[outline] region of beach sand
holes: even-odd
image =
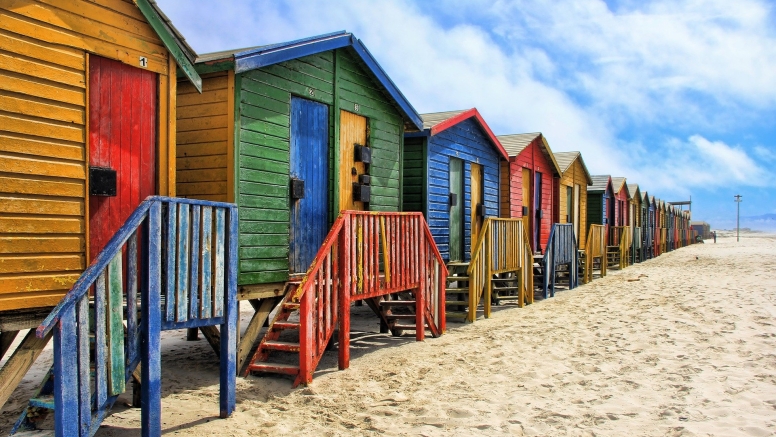
[[[718,232],[718,242],[687,247],[621,271],[611,270],[607,277],[521,309],[511,306],[497,307],[492,317],[467,325],[449,323],[446,335],[417,343],[409,333],[399,339],[378,333],[378,324],[365,307],[354,307],[354,329],[350,370],[336,371],[336,349],[326,353],[311,385],[292,390],[290,378],[238,378],[236,411],[230,419],[218,419],[218,365],[206,341],[184,342],[185,332],[164,332],[162,416],[166,435],[206,436],[299,435],[383,435],[702,436],[776,436],[776,236],[745,232],[739,244],[730,232]],[[97,436],[138,436],[140,410],[118,405]],[[30,375],[0,415],[0,434],[6,432],[36,383]],[[46,351],[36,368],[44,368],[51,355]],[[130,400],[125,394],[120,405]]]

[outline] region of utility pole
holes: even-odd
[[[735,201],[737,204],[737,242],[740,242],[740,204],[742,201],[742,195],[735,195]]]

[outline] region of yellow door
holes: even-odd
[[[353,200],[353,184],[358,182],[358,175],[365,174],[365,164],[362,162],[355,162],[355,145],[366,146],[367,140],[367,122],[366,118],[346,111],[340,111],[340,156],[339,175],[340,179],[339,186],[339,211],[346,210],[365,210],[364,202],[358,202]]]
[[[483,173],[481,165],[472,163],[471,166],[471,244],[471,250],[474,250],[483,223],[483,219],[479,212],[484,211],[483,196]]]
[[[530,169],[526,168],[522,168],[522,213],[523,225],[530,235],[531,229],[530,222],[531,200],[533,196],[531,189],[531,181],[532,177]]]

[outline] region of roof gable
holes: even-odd
[[[470,118],[477,122],[494,147],[505,160],[509,160],[509,156],[500,141],[491,130],[481,115],[475,107],[468,110],[451,111],[419,115],[423,121],[423,128],[428,131],[431,136],[436,135]]]
[[[595,192],[605,192],[608,190],[612,191],[612,180],[610,175],[592,175],[593,184],[588,189],[588,193]]]
[[[623,189],[625,189],[627,197],[631,198],[630,192],[626,183],[626,177],[612,177],[612,185],[614,193],[617,194]]]
[[[195,68],[194,63],[196,55],[193,49],[188,45],[183,37],[173,25],[171,21],[162,11],[154,0],[134,0],[136,5],[148,22],[157,34],[180,68],[183,73],[191,82],[200,93],[202,92],[202,80]]]
[[[593,184],[592,178],[584,161],[582,157],[581,152],[575,151],[571,151],[569,152],[558,152],[554,153],[557,162],[560,170],[562,174],[569,170],[572,166],[574,162],[578,160],[585,174],[587,181],[588,186]]]
[[[562,173],[553,153],[545,137],[539,132],[534,133],[515,134],[507,135],[501,135],[497,137],[510,157],[516,157],[526,149],[530,145],[535,142],[538,146],[549,162],[551,162],[556,175],[560,177]]]
[[[391,100],[395,103],[397,107],[418,130],[423,130],[423,123],[418,113],[385,72],[361,41],[352,34],[345,31],[335,32],[292,41],[243,49],[231,50],[202,55],[197,59],[197,63],[211,63],[233,60],[235,73],[239,73],[303,57],[341,48],[349,47],[356,54],[379,85],[381,85]]]

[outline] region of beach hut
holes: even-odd
[[[525,134],[503,135],[497,137],[510,157],[508,169],[502,169],[501,177],[509,180],[509,197],[502,196],[502,209],[507,208],[512,218],[522,218],[525,227],[529,232],[532,250],[536,253],[542,253],[549,237],[554,214],[553,209],[556,204],[554,200],[556,184],[554,178],[560,178],[560,169],[552,151],[544,135],[540,133],[527,133]]]
[[[609,234],[611,226],[615,225],[614,191],[611,176],[607,175],[592,175],[593,184],[588,189],[587,212],[587,218],[588,226],[592,224],[604,225],[606,228],[606,234]]]
[[[384,330],[399,325],[397,305],[381,303],[389,292],[399,291],[397,281],[404,280],[402,290],[413,290],[412,299],[402,301],[404,307],[420,305],[419,283],[433,287],[436,281],[418,282],[429,266],[441,261],[435,245],[423,230],[426,225],[420,213],[395,214],[402,209],[402,171],[405,131],[422,131],[424,122],[360,40],[343,31],[283,43],[199,55],[195,65],[204,82],[202,94],[181,81],[178,93],[178,195],[192,198],[233,201],[239,206],[238,299],[249,301],[256,312],[238,346],[238,365],[243,371],[285,373],[296,377],[295,384],[309,382],[320,355],[319,342],[327,342],[340,323],[340,368],[348,366],[349,306],[350,300],[365,301],[379,316]],[[300,313],[300,325],[318,329],[316,342],[305,344],[304,329],[287,329],[291,315]],[[269,355],[281,352],[295,353],[298,366],[269,365]],[[418,269],[396,271],[413,252],[429,257],[415,261]],[[430,323],[436,336],[443,327],[444,312],[435,311]],[[292,348],[277,343],[283,331],[297,334]],[[274,307],[279,309],[257,350],[263,326]],[[300,304],[307,297],[323,307],[319,310]],[[360,254],[350,265],[343,264],[351,249]],[[339,308],[330,293],[340,293]],[[435,275],[446,271],[444,264],[435,268]],[[350,249],[339,239],[345,238],[353,244]],[[422,328],[415,333],[420,340],[424,334]]]
[[[403,210],[423,212],[442,256],[446,261],[463,262],[470,260],[473,247],[486,216],[499,217],[499,174],[502,162],[508,162],[509,156],[475,107],[467,110],[422,114],[423,130],[405,133],[402,192]]]
[[[506,264],[489,272],[479,271],[490,260],[498,260],[499,254],[505,254],[508,245],[525,239],[519,228],[507,225],[510,219],[497,219],[500,214],[500,179],[501,163],[508,163],[509,157],[501,144],[477,110],[473,109],[423,114],[423,130],[405,133],[402,192],[404,211],[421,211],[427,219],[431,232],[443,259],[448,262],[449,275],[446,294],[450,308],[446,311],[447,318],[474,321],[480,300],[484,303],[483,310],[486,317],[490,315],[490,299],[481,299],[491,291],[495,302],[507,300],[521,300],[517,270],[510,271]],[[487,226],[504,226],[504,232],[492,230]],[[515,260],[531,255],[530,246],[523,256],[514,256]],[[478,284],[477,278],[484,280],[484,284]]]
[[[0,110],[0,296],[0,359],[20,330],[37,326],[71,287],[135,208],[149,195],[175,195],[175,114],[176,70],[196,88],[201,82],[192,65],[194,54],[153,2],[110,0],[96,2],[75,0],[58,2],[32,1],[5,1],[0,4]],[[46,343],[31,331],[18,350],[27,351],[21,367],[10,368],[21,362],[12,358],[0,373],[0,403],[1,407]]]
[[[643,198],[638,184],[628,184],[628,190],[631,195],[631,198],[629,207],[630,225],[633,235],[633,244],[631,258],[631,263],[642,262],[643,260],[643,254],[644,232],[642,223],[643,219],[642,206]]]
[[[562,224],[573,223],[574,233],[577,239],[578,247],[583,248],[586,242],[587,218],[587,194],[588,186],[592,185],[593,181],[580,152],[573,151],[571,152],[556,152],[554,155],[561,171],[561,177],[559,181],[559,188],[555,194],[559,204],[556,210],[557,214],[553,222]]]
[[[213,276],[221,286],[211,284],[213,303],[221,309],[212,314],[209,307],[171,320],[160,317],[161,276],[170,277],[169,265],[159,266],[160,245],[174,240],[167,235],[151,238],[169,218],[168,211],[178,207],[176,195],[176,74],[191,89],[201,90],[201,79],[193,67],[194,53],[152,0],[112,0],[90,1],[71,0],[65,1],[0,1],[0,233],[0,360],[9,352],[9,346],[20,330],[33,327],[0,368],[0,407],[6,401],[51,337],[55,340],[53,366],[30,405],[41,417],[54,408],[56,435],[93,435],[143,357],[142,426],[144,435],[159,435],[161,404],[158,337],[162,329],[185,329],[186,323],[212,327],[219,325],[226,345],[230,345],[237,314],[228,307],[231,280],[227,229],[235,212],[232,205],[189,202],[183,207],[201,208],[206,217],[216,217],[215,231],[202,234],[225,250],[205,257],[219,265]],[[222,380],[221,415],[229,415],[234,405],[234,377],[230,389],[223,391],[233,372],[226,371]],[[26,409],[14,428],[14,433],[35,426]],[[201,262],[199,246],[190,250],[192,264]],[[221,350],[221,363],[229,367],[230,348]],[[179,262],[182,254],[165,248],[166,255]],[[189,287],[180,286],[177,293],[188,296]],[[168,307],[179,300],[167,294]]]
[[[628,216],[629,212],[630,195],[625,177],[612,177],[613,201],[611,206],[613,210],[613,220],[609,230],[607,256],[610,266],[622,268],[629,262],[629,256],[631,248],[631,230]]]

